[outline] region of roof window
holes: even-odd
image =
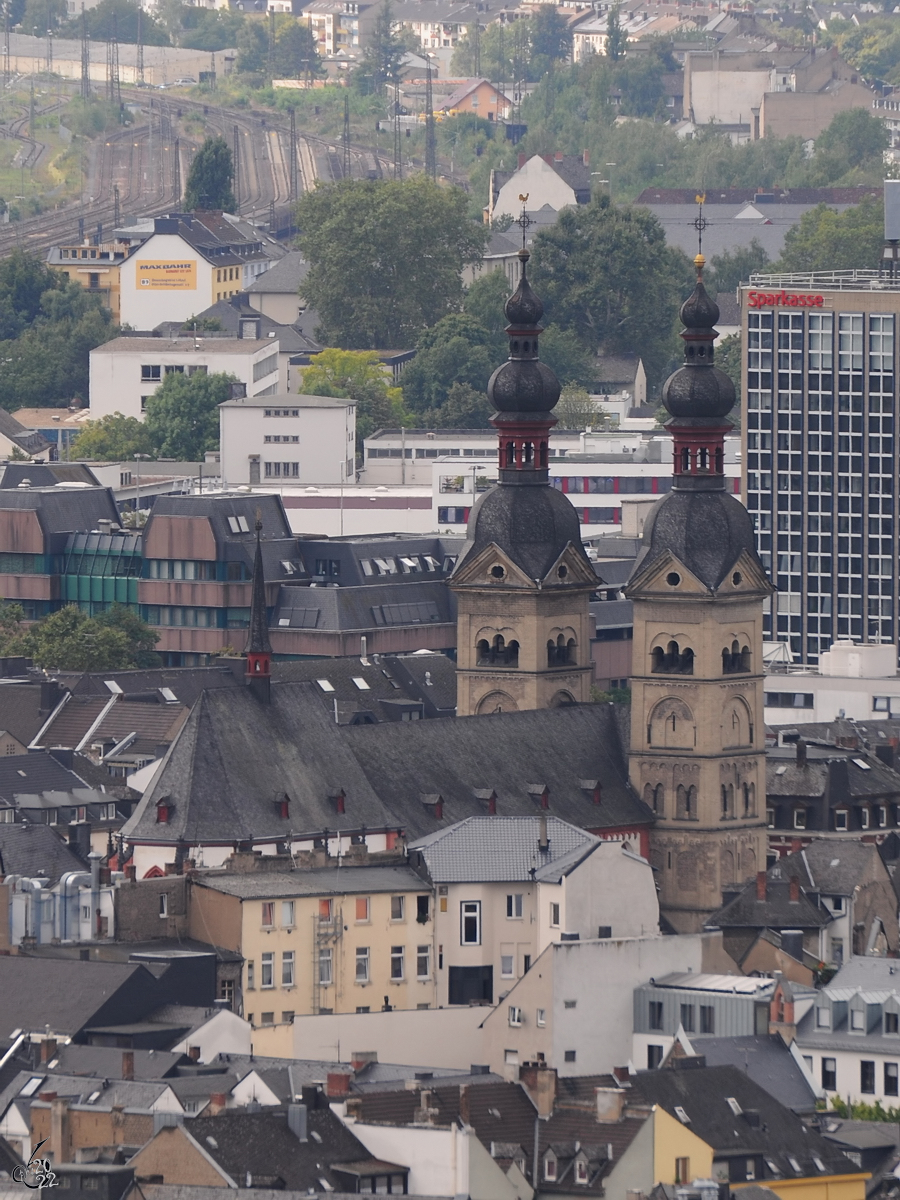
[[[685,1125],[690,1124],[690,1118],[682,1106],[675,1106],[675,1114],[681,1123]]]
[[[352,677],[352,681],[359,691],[364,691],[371,690],[370,686],[364,678],[360,677]]]
[[[333,693],[335,690],[332,684],[326,679],[320,679],[316,681],[323,692],[328,693]]]
[[[229,516],[227,519],[229,528],[232,533],[245,533],[249,532],[249,528],[247,520],[245,516]]]

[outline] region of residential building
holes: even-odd
[[[773,979],[687,972],[681,971],[654,979],[634,989],[634,1042],[630,1059],[639,1070],[660,1068],[681,1034],[696,1043],[697,1053],[703,1055],[706,1037],[767,1037],[769,1028],[770,1003],[775,986]]]
[[[280,324],[295,326],[303,316],[306,309],[306,303],[302,295],[302,284],[310,266],[298,251],[289,251],[267,271],[253,280],[243,291],[249,304],[263,315]],[[313,8],[320,3],[324,12],[332,16],[336,10],[344,7],[342,0],[315,0]],[[316,32],[316,14],[312,12],[312,31]],[[314,330],[303,329],[308,336],[314,334]]]
[[[121,288],[120,275],[126,261],[137,250],[139,243],[135,244],[129,239],[119,239],[114,233],[112,241],[92,241],[86,237],[80,242],[59,245],[51,249],[46,260],[48,265],[78,283],[93,295],[98,295],[103,305],[110,310],[115,324],[121,324]]]
[[[523,203],[519,198],[520,194],[528,194],[528,213],[547,207],[555,213],[564,207],[589,203],[591,194],[591,175],[588,151],[581,156],[567,156],[560,152],[544,156],[519,154],[517,170],[513,171],[491,170],[489,201],[485,218],[491,224],[501,216],[510,215],[515,221],[521,214]]]
[[[434,960],[434,916],[431,886],[405,865],[340,865],[296,871],[199,874],[191,890],[189,928],[191,936],[213,938],[216,944],[240,952],[244,960],[242,994],[244,1015],[254,1028],[265,1031],[265,1053],[292,1055],[294,1016],[324,1012],[366,1012],[389,1005],[393,1009],[431,1008],[435,1004],[437,965]],[[254,1045],[262,1051],[264,1042],[255,1038]]]
[[[709,917],[709,927],[722,929],[724,948],[745,973],[750,974],[757,964],[750,960],[760,940],[771,930],[780,933],[779,947],[802,965],[808,956],[812,964],[828,961],[826,928],[830,921],[830,914],[805,894],[796,875],[788,876],[777,862],[768,872],[760,871],[755,880],[738,891],[723,888],[723,906]],[[804,982],[812,982],[808,976]]]
[[[489,121],[502,121],[508,119],[511,111],[511,102],[489,79],[464,79],[450,95],[439,101],[439,111],[448,116],[468,114],[480,117]]]
[[[898,643],[896,536],[890,498],[897,490],[896,463],[891,452],[895,405],[897,284],[873,271],[851,271],[832,275],[761,276],[742,289],[746,423],[746,501],[756,526],[760,556],[777,584],[778,596],[764,616],[766,639],[788,641],[795,662],[813,663],[838,640]],[[780,349],[777,369],[773,358],[776,333]]]
[[[676,1051],[685,1046],[704,1059],[707,1066],[732,1066],[744,1071],[750,1078],[792,1111],[805,1118],[813,1118],[824,1095],[795,1045],[786,1043],[777,1032],[759,1034],[692,1037],[682,1034],[676,1039]],[[784,977],[775,985],[770,1008],[770,1030],[783,1016],[781,1003],[785,989]],[[821,1131],[825,1135],[831,1119]],[[798,990],[790,984],[791,994]],[[800,988],[801,994],[810,993]]]
[[[765,722],[770,726],[795,725],[799,715],[805,724],[827,723],[844,718],[857,721],[885,721],[895,716],[900,717],[900,679],[897,644],[888,643],[857,643],[849,639],[833,643],[830,649],[820,652],[818,664],[806,665],[775,661],[768,665],[764,703]]]
[[[589,602],[597,578],[581,540],[578,517],[569,501],[549,485],[549,432],[556,422],[551,413],[560,396],[560,385],[552,371],[539,361],[538,344],[543,306],[526,277],[527,250],[521,250],[522,272],[518,290],[505,304],[511,356],[492,376],[487,389],[499,438],[499,485],[486,492],[474,509],[466,530],[466,541],[448,584],[457,598],[457,714],[463,716],[572,704],[588,700],[592,666],[590,657]]]
[[[287,481],[300,485],[325,485],[340,484],[355,477],[356,402],[331,397],[277,394],[266,396],[244,396],[225,401],[219,406],[221,474],[229,486],[263,483],[268,486]]]
[[[765,855],[762,608],[773,590],[756,550],[754,529],[747,511],[725,488],[723,441],[736,395],[730,379],[714,365],[715,324],[720,313],[702,283],[703,257],[697,255],[698,283],[681,309],[686,364],[670,377],[663,388],[663,403],[672,415],[667,427],[673,434],[674,470],[672,490],[654,506],[644,525],[642,548],[624,594],[633,602],[632,725],[629,768],[633,787],[657,815],[650,861],[659,870],[661,910],[681,933],[699,928],[720,904],[722,889],[755,874]]]
[[[811,1073],[828,1098],[838,1096],[851,1102],[896,1106],[900,1073],[900,1042],[897,1031],[900,1014],[900,994],[896,981],[896,968],[889,959],[851,958],[816,996],[813,1002],[787,1008],[782,1036],[793,1041]]]
[[[27,428],[17,419],[4,409],[0,409],[0,456],[7,458],[11,455],[48,455],[52,445],[39,431]]]
[[[357,55],[369,35],[377,6],[371,3],[360,3],[356,0],[309,0],[299,6],[295,14],[309,26],[318,44],[320,55]]]
[[[440,947],[437,980],[437,1005],[496,1003],[522,978],[550,942],[581,938],[643,936],[658,933],[658,904],[650,870],[646,860],[614,843],[604,841],[553,816],[508,817],[474,816],[409,845],[411,859],[437,888],[434,936]],[[442,808],[441,796],[422,798]]]
[[[465,265],[462,273],[463,283],[468,287],[477,279],[496,270],[503,270],[510,292],[514,291],[518,283],[519,265],[518,254],[519,246],[513,237],[493,230],[480,262]]]
[[[235,338],[208,336],[183,336],[168,338],[120,336],[92,350],[90,356],[90,375],[91,419],[97,420],[114,413],[143,420],[147,401],[168,374],[206,374],[225,373],[233,375],[241,382],[232,388],[242,390],[251,397],[276,395],[279,385],[279,345],[277,340],[256,337],[256,322],[249,322],[246,335]]]
[[[185,322],[219,300],[226,299],[247,287],[270,266],[273,260],[273,248],[252,225],[228,214],[201,211],[187,214],[177,213],[155,219],[152,230],[119,273],[121,321],[138,330],[151,330],[162,322]]]
[[[129,1160],[138,1181],[234,1188],[245,1186],[270,1187],[304,1193],[311,1189],[344,1192],[364,1191],[406,1194],[407,1168],[402,1164],[374,1159],[353,1133],[324,1105],[314,1108],[296,1103],[277,1113],[227,1111],[162,1128]]]
[[[478,5],[466,1],[448,4],[412,2],[405,0],[394,8],[394,24],[397,29],[408,29],[419,38],[423,50],[452,49],[466,37],[468,27],[475,21],[480,19]]]

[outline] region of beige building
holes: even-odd
[[[196,877],[191,899],[190,936],[243,954],[242,1012],[254,1029],[254,1051],[269,1055],[293,1055],[292,1025],[295,1015],[323,1013],[367,1013],[390,1005],[392,1009],[430,1008],[435,1004],[434,928],[431,887],[406,866],[326,867],[289,872],[256,870],[248,873],[206,874]]]
[[[114,323],[119,324],[121,320],[121,287],[120,276],[125,262],[138,247],[126,241],[107,242],[96,245],[85,238],[84,242],[53,247],[49,252],[47,260],[48,265],[78,283],[92,294],[99,297],[103,305],[111,311]]]

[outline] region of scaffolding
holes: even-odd
[[[335,974],[338,956],[333,952],[342,937],[343,927],[342,909],[336,906],[334,900],[324,902],[330,905],[329,914],[323,916],[322,912],[313,917],[312,1008],[313,1015],[322,1012],[322,996],[323,988],[328,987],[336,988]],[[331,959],[330,984],[322,984],[323,966],[323,950],[329,951]],[[333,1003],[324,1007],[331,1009],[335,1007]]]

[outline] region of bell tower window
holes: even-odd
[[[659,647],[653,648],[651,669],[653,673],[676,674],[694,674],[694,652],[690,647],[680,648],[678,643],[672,639],[665,648]]]

